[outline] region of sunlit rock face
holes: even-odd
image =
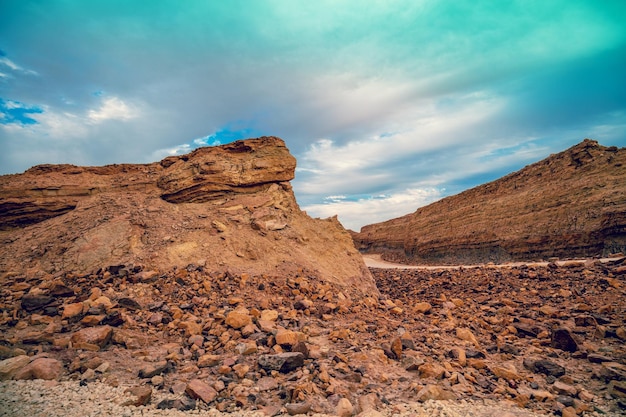
[[[596,141],[586,139],[577,145],[497,180],[441,200],[405,216],[384,222],[363,227],[361,232],[353,235],[357,247],[364,252],[381,252],[384,259],[415,263],[443,264],[495,262],[538,259],[601,256],[626,251],[626,149],[600,146]]]
[[[0,274],[73,272],[86,273],[115,264],[136,265],[161,270],[200,264],[207,270],[271,274],[308,275],[346,287],[347,294],[378,293],[372,279],[349,235],[336,219],[312,219],[299,209],[289,181],[293,179],[296,161],[281,139],[273,136],[239,141],[221,146],[200,148],[186,155],[169,157],[157,163],[112,165],[100,167],[82,167],[70,165],[39,165],[21,174],[0,176],[0,238],[4,247],[0,254]]]

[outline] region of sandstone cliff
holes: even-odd
[[[626,251],[626,148],[604,147],[592,140],[586,139],[577,145],[500,179],[441,200],[405,216],[384,222],[363,227],[360,233],[352,234],[358,249],[364,252],[381,252],[384,259],[415,263],[473,263],[544,259],[552,257],[568,258],[597,256]]]
[[[66,272],[87,273],[116,264],[133,265],[162,271],[194,265],[209,271],[227,271],[260,275],[298,274],[315,277],[345,287],[347,291],[378,293],[371,276],[347,233],[336,219],[312,219],[299,209],[289,182],[293,179],[296,162],[280,138],[262,137],[215,147],[200,148],[186,155],[169,157],[157,163],[142,165],[127,164],[98,167],[81,167],[70,165],[39,165],[21,174],[0,176],[0,275],[55,273]]]

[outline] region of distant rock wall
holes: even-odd
[[[336,219],[312,219],[299,209],[289,182],[294,176],[296,161],[280,138],[262,137],[215,147],[200,148],[186,155],[169,157],[157,163],[141,165],[128,164],[99,167],[81,167],[70,165],[39,165],[21,174],[0,176],[0,274],[32,274],[68,272],[87,273],[115,264],[138,265],[163,270],[195,264],[212,271],[247,272],[271,276],[284,274],[313,276],[344,286],[348,292],[378,294],[372,278],[348,234]]]
[[[592,140],[587,139],[577,145],[500,179],[441,200],[405,216],[384,222],[363,227],[360,233],[352,234],[356,245],[362,252],[382,253],[384,259],[412,263],[441,264],[475,263],[546,259],[552,257],[564,258],[601,256],[626,251],[626,148],[604,147]]]

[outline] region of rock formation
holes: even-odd
[[[384,259],[415,263],[438,264],[454,264],[546,259],[550,258],[593,257],[626,251],[626,148],[603,147],[593,140],[586,139],[577,145],[500,179],[441,200],[405,216],[384,222],[363,227],[360,233],[353,234],[356,246],[363,252],[381,252]]]
[[[280,138],[262,137],[215,147],[200,148],[186,155],[168,157],[158,163],[139,165],[126,164],[97,167],[81,167],[70,165],[39,165],[21,174],[0,176],[0,275],[76,273],[85,274],[114,265],[163,271],[195,265],[210,271],[226,271],[261,275],[296,274],[317,276],[322,280],[345,287],[347,291],[377,293],[372,278],[346,232],[336,219],[312,219],[299,209],[289,182],[294,176],[296,161]]]

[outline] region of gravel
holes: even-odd
[[[147,406],[134,407],[121,405],[131,397],[124,392],[127,387],[114,387],[98,382],[90,383],[86,386],[81,386],[78,381],[68,381],[60,382],[36,380],[34,381],[0,381],[0,416],[83,417],[110,416],[126,417],[151,416],[185,417],[196,416],[216,417],[220,416],[241,417],[260,417],[265,415],[259,411],[238,411],[231,413],[222,413],[214,409],[196,409],[186,412],[175,410],[158,410],[155,405],[163,399],[176,397],[160,391],[154,391],[151,403]],[[387,407],[381,410],[379,415],[388,416],[425,417],[429,416],[444,417],[536,417],[540,414],[490,401],[462,401],[429,401],[425,403],[401,404]],[[586,416],[601,415],[594,413],[586,414]],[[312,415],[322,417],[321,413]],[[612,414],[601,414],[608,417]]]

